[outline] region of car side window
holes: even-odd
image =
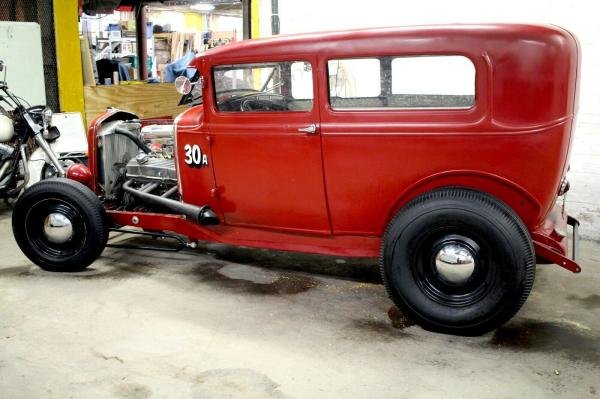
[[[330,103],[333,109],[380,108],[469,108],[475,104],[475,66],[466,56],[423,56],[364,58],[328,60]]]
[[[394,58],[391,62],[391,74],[392,80],[389,106],[401,108],[468,108],[474,104],[475,96],[475,67],[469,59],[463,56],[423,56],[419,57],[402,57]]]
[[[379,107],[383,106],[381,99],[381,75],[380,60],[375,58],[362,58],[358,59],[349,59],[329,60],[328,67],[330,98],[331,105],[335,108],[360,108]]]
[[[217,108],[219,112],[264,112],[309,111],[313,106],[313,80],[311,63],[304,61],[286,61],[252,64],[223,65],[213,68],[213,78]]]

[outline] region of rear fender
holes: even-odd
[[[531,232],[539,222],[541,205],[535,198],[523,188],[512,182],[499,176],[471,170],[457,170],[444,172],[429,176],[419,181],[402,192],[388,214],[386,221],[387,223],[411,200],[427,192],[444,187],[462,187],[477,190],[491,195],[507,204],[521,219]],[[382,226],[382,235],[386,226]]]

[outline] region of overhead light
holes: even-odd
[[[191,9],[200,11],[204,11],[206,12],[211,11],[215,9],[215,7],[213,4],[203,3],[197,3],[199,4],[194,4],[190,6]]]

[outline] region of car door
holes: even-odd
[[[213,66],[211,80],[214,96],[210,99],[211,107],[209,127],[217,193],[226,225],[248,226],[321,233],[329,233],[330,229],[322,170],[321,143],[319,131],[319,112],[315,94],[316,90],[316,78],[309,58],[299,60]]]

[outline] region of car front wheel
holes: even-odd
[[[478,335],[495,328],[507,321],[519,310],[532,289],[535,273],[535,266],[533,246],[526,228],[518,217],[509,207],[489,195],[469,189],[447,188],[427,193],[410,202],[392,221],[387,229],[382,247],[381,272],[388,293],[394,302],[425,328],[435,331],[463,335]]]
[[[39,181],[26,190],[17,201],[13,209],[12,222],[15,240],[25,255],[33,262],[45,270],[57,272],[75,272],[83,270],[101,255],[108,238],[108,228],[105,211],[97,196],[88,188],[77,182],[62,178]]]

